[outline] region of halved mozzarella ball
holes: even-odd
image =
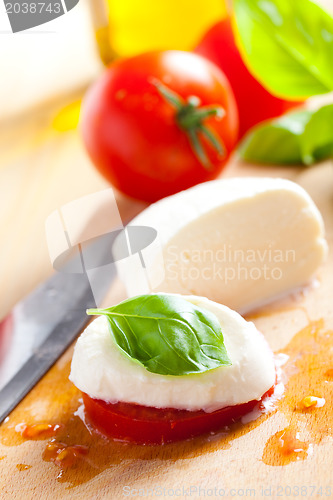
[[[130,296],[147,293],[166,292],[204,296],[243,313],[308,283],[326,257],[327,251],[322,217],[309,195],[299,185],[284,179],[251,177],[227,179],[208,182],[161,200],[147,208],[131,222],[129,226],[149,226],[156,229],[158,240],[138,253],[130,253],[123,259],[123,238],[115,242],[114,253],[119,256],[117,263],[118,270]],[[139,247],[133,241],[131,247]]]
[[[116,344],[109,330],[106,317],[99,317],[92,322],[78,339],[73,356],[70,379],[80,390],[92,398],[114,403],[119,402],[134,403],[148,407],[181,409],[193,411],[202,410],[209,412],[229,406],[238,405],[259,399],[274,385],[276,375],[273,355],[265,339],[252,323],[247,321],[236,312],[223,305],[218,304],[202,297],[192,296],[182,296],[188,301],[215,314],[220,323],[227,352],[232,364],[228,366],[222,366],[203,373],[180,376],[167,376],[148,372],[144,366],[126,356]]]

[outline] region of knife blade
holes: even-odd
[[[111,253],[112,242],[117,235],[118,230],[103,237],[97,238],[85,245],[85,257],[93,256],[94,268],[79,274],[71,272],[72,263],[68,262],[62,272],[53,274],[47,281],[39,286],[24,299],[14,307],[10,315],[10,323],[12,328],[9,348],[5,354],[3,363],[0,359],[0,424],[72,343],[90,319],[85,312],[87,308],[96,306],[103,298],[110,287],[116,274]],[[82,257],[81,249],[78,257]]]

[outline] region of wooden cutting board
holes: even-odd
[[[333,255],[330,250],[329,258],[318,274],[318,283],[284,300],[257,311],[250,318],[264,334],[273,349],[285,363],[283,368],[284,396],[261,416],[251,414],[248,421],[217,434],[162,447],[146,447],[110,442],[88,429],[84,423],[80,394],[68,379],[72,347],[37,385],[0,428],[0,499],[8,499],[119,498],[164,497],[193,498],[306,496],[318,499],[333,496],[333,454],[332,443],[333,421],[332,405],[333,385]],[[15,158],[7,156],[0,167],[1,201],[2,205],[0,270],[1,314],[5,314],[26,292],[52,272],[48,258],[44,234],[44,221],[49,213],[63,204],[85,194],[104,188],[106,184],[92,169],[75,132],[58,135],[50,131],[34,149],[17,147]],[[333,248],[333,173],[330,162],[308,169],[269,168],[238,164],[234,159],[224,176],[281,176],[290,178],[301,184],[313,197],[324,217],[329,244]],[[22,439],[19,424],[57,424],[61,427],[54,438],[70,453],[74,444],[86,447],[71,467],[63,468],[48,459],[47,445],[51,439]],[[142,209],[143,205],[118,196],[123,217]],[[301,400],[309,395],[325,398],[325,406],[303,410]],[[125,297],[121,284],[116,283],[106,299],[109,304]],[[7,151],[11,148],[6,137]]]

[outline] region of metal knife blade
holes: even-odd
[[[96,268],[80,274],[61,272],[53,275],[18,304],[14,308],[10,315],[10,321],[13,326],[11,334],[10,344],[0,365],[0,424],[7,416],[50,368],[75,339],[89,320],[85,312],[87,308],[96,306],[103,298],[110,287],[116,273],[112,262],[111,245],[117,233],[110,234],[103,238],[98,238],[86,246],[87,254],[94,255],[94,264]]]

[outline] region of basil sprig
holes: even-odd
[[[216,316],[208,311],[199,307],[180,297],[164,294],[156,294],[154,295],[143,295],[126,300],[115,306],[105,309],[89,309],[86,314],[93,315],[105,315],[108,321],[109,328],[115,342],[120,349],[133,360],[143,365],[148,371],[159,374],[179,376],[205,372],[231,363],[226,350],[220,324]]]
[[[286,98],[303,98],[333,91],[333,18],[318,5],[310,0],[234,0],[234,6],[236,26],[236,34],[245,63],[260,82],[273,94]]]
[[[329,104],[315,111],[305,110],[289,113],[277,119],[268,121],[255,127],[244,139],[239,147],[239,153],[242,159],[253,162],[268,164],[275,164],[286,165],[299,164],[310,165],[316,162],[333,156],[333,105]]]

